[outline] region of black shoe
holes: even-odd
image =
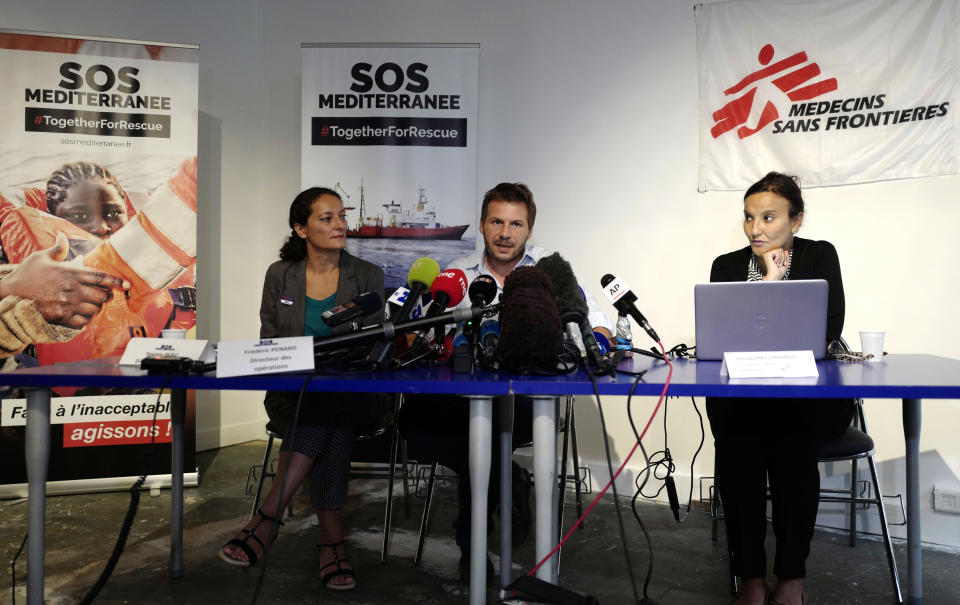
[[[530,494],[532,478],[529,472],[524,468],[513,462],[512,481],[512,544],[515,548],[527,540],[532,526],[532,516],[530,506]]]

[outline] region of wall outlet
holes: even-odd
[[[935,486],[933,487],[933,509],[938,512],[944,512],[960,514],[960,490],[952,490]]]

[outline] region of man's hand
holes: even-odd
[[[127,290],[132,286],[126,280],[100,271],[79,267],[74,267],[63,263],[70,251],[66,236],[60,233],[52,247],[32,253],[10,273],[0,280],[0,298],[13,295],[32,300],[46,322],[76,329],[82,329],[112,296],[112,290],[116,288]]]
[[[763,279],[765,281],[778,281],[783,279],[790,265],[790,253],[780,248],[767,251],[763,255],[765,273]]]
[[[605,327],[597,326],[592,328],[593,331],[602,334],[606,339],[607,337],[608,342],[613,343],[614,341],[613,337],[609,331]]]

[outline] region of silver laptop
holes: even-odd
[[[725,282],[695,285],[696,357],[702,360],[722,360],[724,352],[782,351],[812,350],[816,360],[825,356],[828,284],[825,280],[787,280],[772,282]]]

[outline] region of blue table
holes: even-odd
[[[326,374],[312,380],[308,390],[365,392],[448,393],[470,397],[470,461],[473,484],[471,603],[485,603],[486,506],[491,442],[492,396],[511,394],[531,395],[534,399],[534,461],[537,489],[537,560],[547,554],[557,538],[552,514],[556,468],[556,396],[593,394],[593,385],[585,372],[549,377],[529,376],[519,377],[478,371],[471,375],[452,374],[445,367],[376,374]],[[675,361],[669,396],[790,397],[833,398],[846,397],[896,398],[902,400],[907,474],[908,603],[922,604],[921,535],[919,513],[919,442],[922,398],[960,399],[960,361],[928,355],[889,355],[880,363],[818,362],[819,379],[748,380],[734,381],[720,375],[720,362]],[[103,386],[171,389],[172,464],[171,574],[177,578],[182,570],[182,472],[183,414],[186,389],[255,390],[299,390],[306,376],[297,374],[217,379],[211,376],[151,377],[137,369],[116,367],[114,358],[22,370],[4,375],[6,384],[28,388],[27,455],[29,490],[29,560],[44,561],[45,484],[49,442],[50,386]],[[633,393],[654,396],[660,394],[668,373],[665,362],[637,356],[621,364],[620,369],[648,371]],[[627,395],[633,385],[632,376],[600,377],[596,384],[601,395]],[[28,603],[41,604],[43,596],[43,565],[28,566]],[[504,456],[502,500],[502,510],[510,510],[509,456]],[[555,560],[537,573],[540,578],[555,579]],[[511,428],[508,421],[500,436],[500,448],[509,448]],[[510,561],[508,532],[504,557],[507,571]],[[503,419],[513,418],[509,406],[502,406]]]
[[[919,445],[922,399],[960,399],[960,361],[931,355],[888,355],[880,363],[822,361],[817,363],[819,377],[815,379],[766,379],[732,380],[720,375],[720,362],[676,360],[668,396],[697,396],[783,398],[882,398],[901,399],[906,455],[908,563],[907,603],[922,604],[921,535],[919,493]],[[528,377],[511,382],[511,391],[516,394],[540,395],[547,394],[593,395],[593,385],[583,371],[570,375],[555,377]],[[645,357],[624,361],[618,369],[647,370],[633,394],[659,396],[668,373],[667,363]],[[598,378],[596,387],[601,395],[628,395],[634,378],[620,375]]]
[[[2,375],[4,384],[25,388],[27,401],[26,456],[28,483],[28,561],[41,562],[45,560],[45,503],[47,470],[49,458],[50,410],[51,386],[84,386],[171,389],[171,576],[178,579],[182,574],[183,485],[183,427],[186,405],[186,390],[276,390],[299,391],[308,375],[302,373],[222,378],[206,375],[175,376],[149,375],[137,368],[116,366],[117,357],[99,359],[20,370]],[[470,462],[474,477],[483,478],[473,483],[473,532],[481,538],[473,540],[471,554],[471,603],[482,604],[486,599],[486,508],[491,446],[492,397],[509,393],[510,381],[508,376],[495,373],[453,374],[446,367],[378,373],[328,373],[314,377],[307,388],[312,391],[407,393],[450,393],[470,397]],[[28,566],[27,601],[29,605],[42,605],[44,594],[44,564],[32,564]]]

